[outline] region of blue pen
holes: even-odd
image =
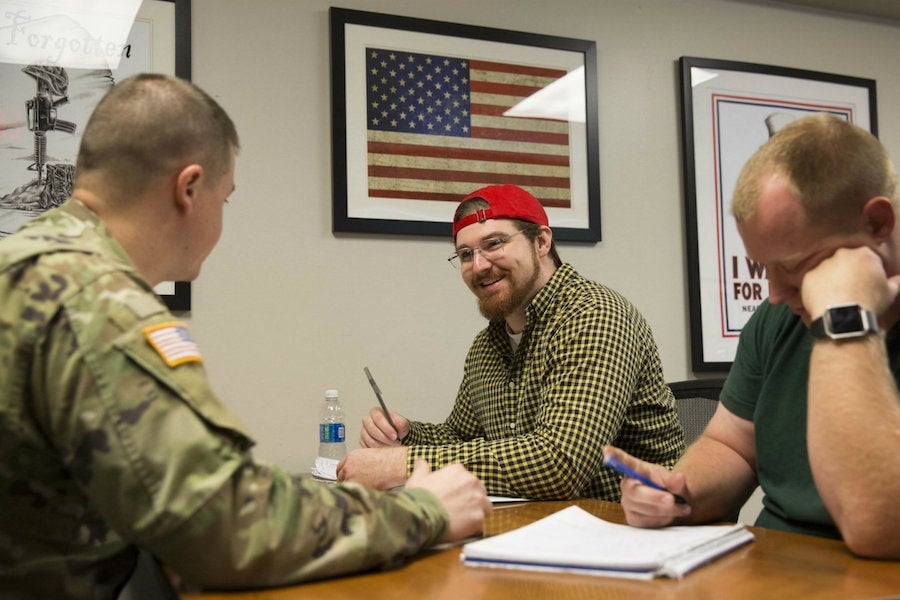
[[[621,462],[611,454],[604,457],[604,465],[614,470],[622,475],[635,479],[645,485],[658,490],[668,492],[667,489],[638,473]],[[686,500],[681,496],[673,493],[676,503],[681,504],[687,504]]]

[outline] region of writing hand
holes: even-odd
[[[606,446],[603,450],[604,456],[611,455],[630,469],[665,489],[661,490],[644,484],[632,477],[623,477],[621,484],[622,497],[621,503],[629,525],[640,527],[661,527],[671,525],[676,519],[687,516],[691,513],[690,498],[684,474],[671,472],[661,466],[639,460],[619,449],[611,446]],[[675,495],[685,498],[686,504],[676,503]]]
[[[396,426],[397,430],[391,425],[380,407],[373,407],[367,415],[363,418],[360,436],[360,447],[365,448],[373,448],[387,446],[399,446],[402,440],[409,432],[409,420],[395,412],[391,411],[391,418]]]

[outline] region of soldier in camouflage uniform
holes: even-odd
[[[403,490],[384,494],[358,485],[323,486],[253,459],[250,433],[210,390],[200,354],[183,323],[178,323],[151,289],[159,281],[193,279],[220,234],[222,205],[233,188],[234,158],[239,142],[232,122],[211,98],[190,83],[159,75],[141,75],[121,82],[100,102],[86,128],[78,158],[74,197],[61,207],[45,213],[0,243],[0,590],[4,598],[115,598],[135,565],[137,546],[150,551],[190,583],[217,588],[268,586],[344,574],[396,562],[441,539],[454,540],[479,532],[490,506],[481,483],[459,465],[432,473],[423,462]]]

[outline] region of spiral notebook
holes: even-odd
[[[689,572],[753,540],[753,534],[743,525],[677,526],[658,529],[644,529],[608,522],[576,506],[570,506],[533,523],[506,533],[463,545],[461,561],[468,566],[580,573],[596,575],[646,579],[657,577],[681,578]]]

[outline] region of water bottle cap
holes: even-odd
[[[339,393],[337,389],[329,389],[325,391],[325,397],[328,398],[335,398],[339,397]]]

